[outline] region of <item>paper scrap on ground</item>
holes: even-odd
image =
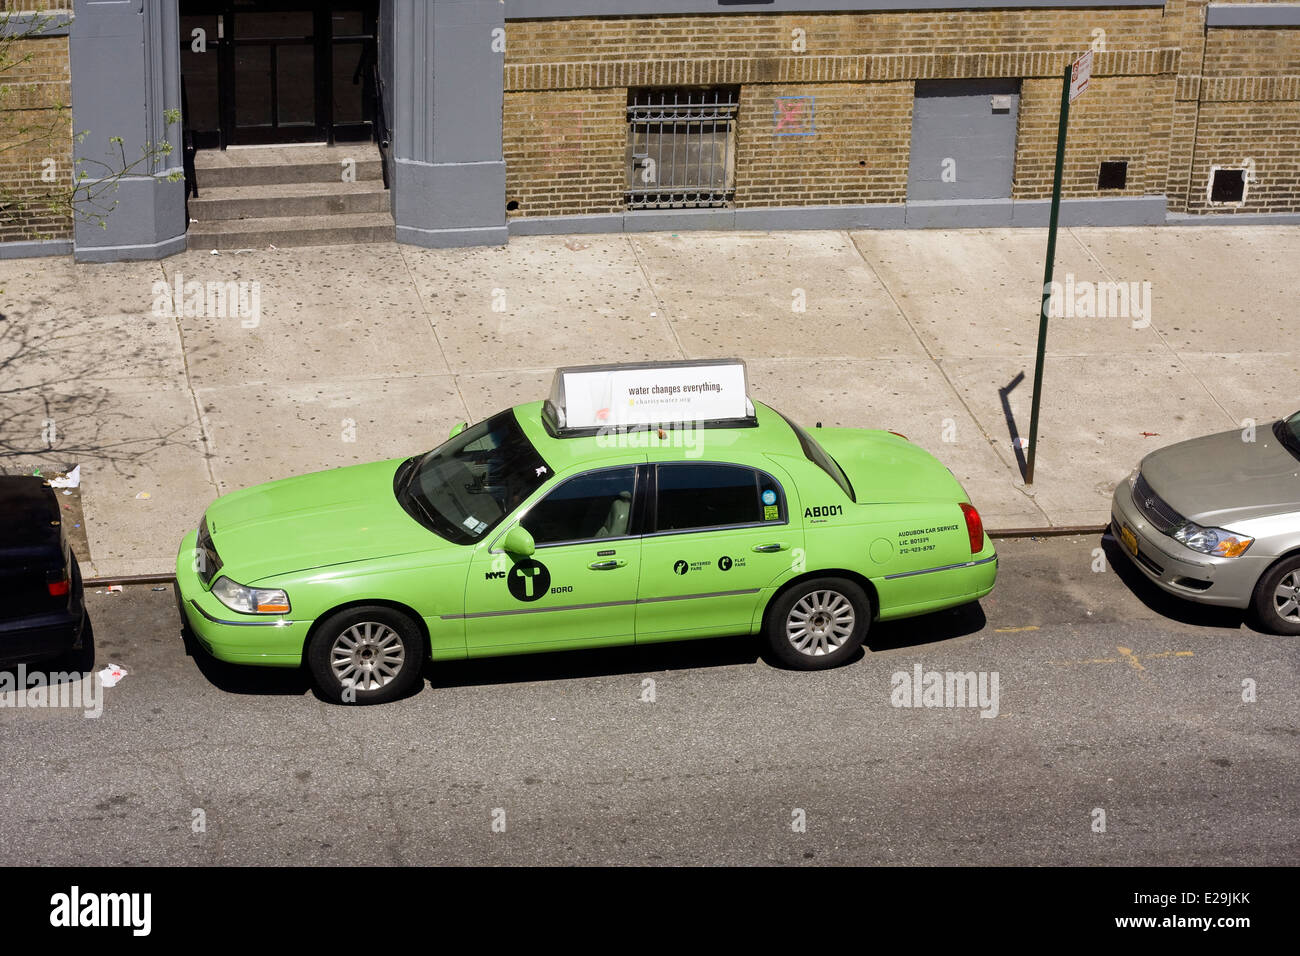
[[[114,687],[128,672],[123,666],[110,663],[97,673],[104,687]]]
[[[48,480],[50,487],[71,489],[79,487],[80,479],[80,466],[78,465],[65,474],[56,475]]]

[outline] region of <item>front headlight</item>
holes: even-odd
[[[1202,527],[1190,521],[1171,533],[1173,537],[1189,548],[1204,554],[1220,557],[1237,557],[1244,553],[1253,542],[1253,538],[1238,535],[1223,529]]]
[[[244,613],[281,614],[290,612],[290,603],[286,592],[281,589],[262,589],[248,587],[234,582],[223,575],[211,586],[211,593],[216,596],[221,603],[232,610]]]

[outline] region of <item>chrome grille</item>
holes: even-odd
[[[1186,523],[1184,517],[1169,505],[1153,491],[1143,475],[1139,474],[1133,488],[1133,501],[1140,512],[1159,532],[1168,533]]]

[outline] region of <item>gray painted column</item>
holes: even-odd
[[[73,129],[88,133],[75,148],[79,171],[94,180],[104,175],[103,168],[85,160],[102,161],[119,170],[124,163],[111,137],[121,137],[127,165],[140,158],[146,144],[172,143],[172,153],[153,163],[141,163],[96,201],[101,205],[117,204],[110,212],[100,212],[106,225],[78,220],[74,227],[74,253],[81,261],[112,261],[160,258],[185,249],[185,190],[183,178],[169,182],[170,175],[182,172],[181,123],[166,125],[164,111],[181,107],[177,0],[76,0],[70,40]]]
[[[499,0],[393,0],[383,6],[392,16],[391,62],[382,71],[394,78],[391,93],[393,152],[393,203],[398,241],[430,247],[505,244],[508,236],[505,213],[505,165],[502,149],[504,6]]]

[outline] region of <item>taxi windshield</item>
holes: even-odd
[[[473,543],[492,530],[551,475],[549,467],[525,435],[510,409],[462,431],[444,444],[407,464],[397,475],[396,491],[399,502],[410,515],[440,536],[459,544]]]

